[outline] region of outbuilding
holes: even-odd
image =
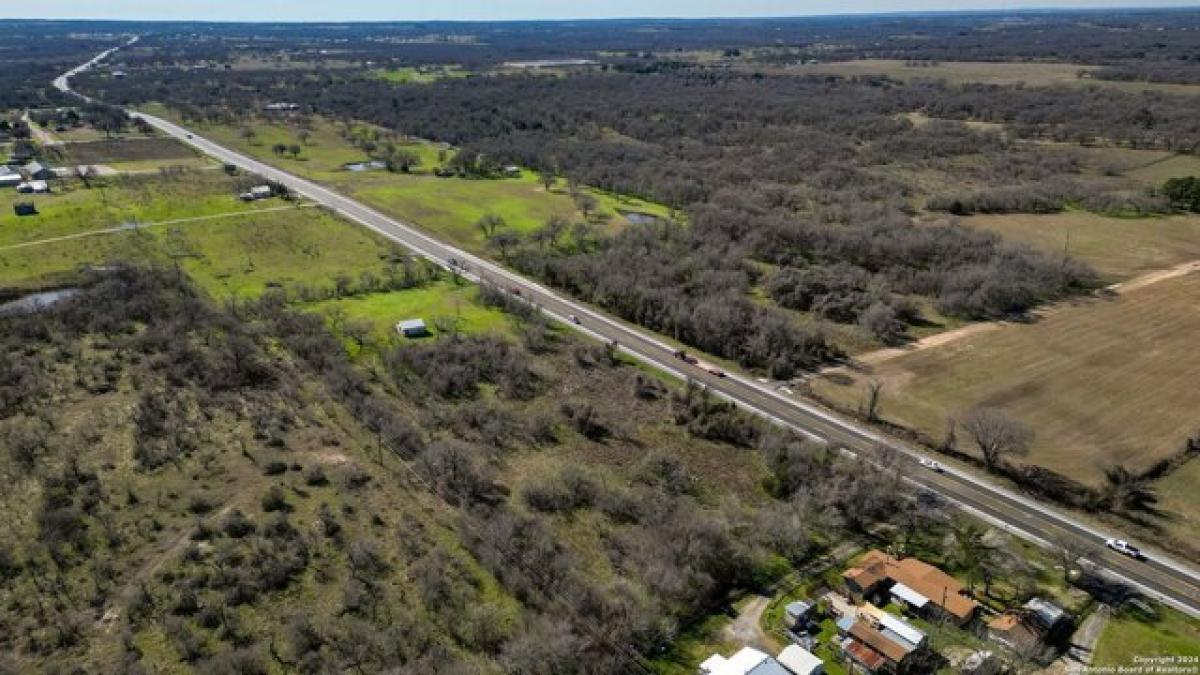
[[[407,338],[415,338],[428,336],[429,332],[424,321],[418,318],[400,321],[396,325],[396,329],[399,334]]]
[[[48,166],[36,161],[31,161],[23,167],[22,171],[28,180],[49,180],[55,176],[54,171]]]
[[[5,165],[0,165],[0,187],[15,187],[24,181],[20,173]]]
[[[797,645],[789,645],[780,652],[776,660],[794,675],[821,675],[824,671],[822,660],[810,652]]]

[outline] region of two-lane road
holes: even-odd
[[[322,185],[284,171],[220,145],[168,120],[132,111],[165,134],[175,137],[220,161],[260,175],[373,230],[442,265],[459,267],[468,276],[520,291],[521,297],[540,306],[549,315],[598,339],[618,342],[626,353],[666,371],[698,381],[719,394],[760,415],[851,452],[862,461],[876,461],[883,447],[892,450],[907,480],[933,492],[1025,538],[1050,547],[1072,542],[1092,549],[1089,561],[1109,575],[1195,616],[1200,616],[1200,573],[1189,566],[1154,552],[1150,561],[1135,561],[1103,548],[1105,535],[1063,512],[991,483],[988,479],[952,467],[939,474],[920,467],[921,453],[906,444],[808,403],[785,396],[738,373],[721,378],[675,359],[672,347],[645,330],[628,325],[499,266],[429,236],[412,225],[400,221]],[[90,67],[97,59],[54,81],[61,90],[70,91],[69,76]],[[581,326],[566,321],[571,314],[580,318]]]

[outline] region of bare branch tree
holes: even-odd
[[[1008,416],[1004,411],[994,408],[976,407],[967,411],[960,420],[960,425],[979,449],[988,468],[993,469],[999,466],[1005,456],[1026,456],[1033,434],[1031,429],[1022,423]]]

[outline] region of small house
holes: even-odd
[[[970,623],[978,613],[979,605],[969,594],[961,583],[936,567],[915,558],[896,558],[878,550],[872,550],[867,553],[858,565],[847,570],[843,575],[847,594],[855,601],[894,600],[915,613],[934,619],[948,619],[960,626]]]
[[[814,612],[815,607],[814,603],[803,601],[795,601],[787,605],[785,609],[785,621],[787,629],[797,629],[805,627],[808,623]]]
[[[56,176],[51,168],[36,161],[31,161],[22,168],[22,172],[26,177],[27,180],[48,180]]]
[[[512,177],[520,177],[521,173],[520,167],[515,165],[508,165],[503,168],[503,172],[505,176]]]
[[[18,216],[25,216],[36,215],[38,212],[34,203],[28,202],[17,202],[13,204],[14,213]]]
[[[0,165],[0,187],[15,187],[24,181],[20,173],[5,165]]]
[[[396,323],[396,329],[399,334],[406,338],[415,338],[428,336],[429,332],[424,321],[419,318],[406,320]]]
[[[821,659],[798,645],[790,645],[780,652],[776,660],[789,671],[795,675],[822,675],[824,671],[824,665]]]

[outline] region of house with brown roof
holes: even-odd
[[[936,567],[915,558],[898,559],[879,550],[870,550],[858,565],[847,570],[843,575],[846,590],[851,597],[860,602],[871,600],[894,600],[914,613],[935,618],[949,619],[959,625],[965,625],[973,619],[979,610],[979,603],[972,599],[960,582]]]
[[[837,623],[838,631],[844,638],[843,650],[854,660],[854,654],[848,649],[851,643],[860,645],[867,650],[859,649],[860,656],[868,654],[878,655],[882,661],[873,657],[855,661],[871,672],[904,672],[914,656],[925,649],[928,643],[925,633],[898,617],[867,603],[863,605],[852,615],[843,616]]]

